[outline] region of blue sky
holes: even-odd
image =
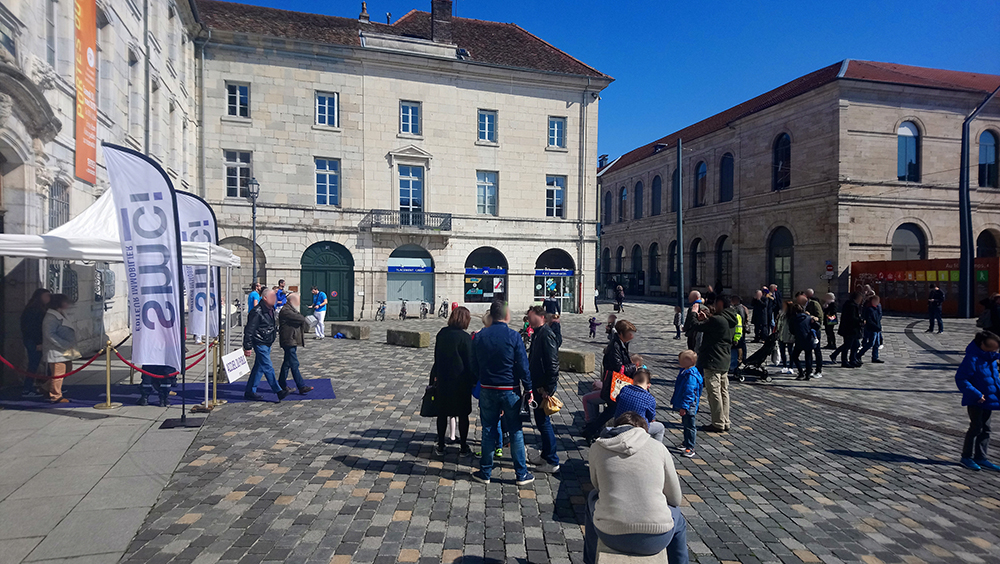
[[[871,60],[948,69],[1000,74],[1000,3],[996,0],[883,0],[824,2],[671,1],[585,0],[523,0],[485,1],[459,0],[454,3],[456,16],[515,23],[617,80],[601,95],[599,151],[614,157],[769,90],[802,75],[847,58]],[[356,18],[361,1],[252,0],[246,3]],[[430,11],[430,0],[370,0],[367,6],[373,20],[385,21],[385,12],[392,12],[393,22],[411,9]]]

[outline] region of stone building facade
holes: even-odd
[[[678,276],[684,276],[685,289],[705,289],[708,285],[746,295],[762,285],[776,282],[786,294],[809,286],[819,291],[846,292],[851,261],[958,257],[958,195],[961,121],[1000,83],[997,76],[847,60],[815,72],[619,157],[599,171],[602,228],[600,270],[603,281],[624,282],[630,294],[676,295]],[[1000,138],[1000,100],[993,100],[972,124],[970,162],[974,228],[979,256],[996,256],[1000,235],[1000,193],[997,188],[997,142]],[[682,146],[681,204],[683,213],[683,273],[677,273],[676,181],[678,139]]]
[[[431,13],[412,11],[390,25],[372,22],[364,12],[356,19],[317,16],[204,0],[198,1],[201,17],[212,31],[204,59],[203,194],[218,212],[221,242],[237,251],[247,266],[251,264],[251,207],[239,185],[251,177],[261,185],[257,206],[257,279],[271,286],[281,279],[306,291],[314,284],[330,296],[328,319],[371,319],[380,301],[388,301],[388,315],[395,315],[404,299],[412,316],[426,300],[434,310],[442,300],[485,310],[492,298],[503,298],[520,310],[554,289],[568,311],[578,308],[581,288],[593,288],[597,236],[596,155],[599,92],[612,80],[514,26],[452,17],[450,1],[434,0]]]
[[[74,2],[62,0],[3,0],[0,4],[0,214],[4,233],[40,234],[65,222],[92,204],[107,187],[107,177],[99,147],[96,185],[74,177],[76,81],[74,63]],[[97,50],[94,62],[97,74],[97,139],[147,151],[163,165],[179,188],[192,189],[194,180],[189,174],[196,155],[187,150],[193,143],[195,129],[192,34],[196,31],[196,20],[190,4],[164,0],[98,0],[97,5]],[[68,294],[78,300],[70,312],[82,352],[100,349],[107,337],[117,340],[128,334],[123,270],[114,265],[14,259],[1,258],[4,278],[0,293],[4,313],[0,337],[4,357],[17,361],[24,357],[18,320],[22,308],[36,288],[45,286]]]

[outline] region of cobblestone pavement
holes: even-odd
[[[416,415],[433,351],[385,346],[382,326],[420,328],[436,332],[441,320],[376,323],[369,342],[336,340],[310,341],[300,355],[307,377],[331,377],[338,399],[229,405],[211,414],[125,554],[125,562],[297,562],[322,564],[354,562],[581,562],[584,498],[590,487],[585,443],[576,435],[582,422],[581,396],[595,375],[563,374],[560,395],[567,407],[554,420],[564,464],[559,473],[518,489],[508,462],[489,486],[469,481],[473,460],[459,457],[455,446],[442,458],[433,456],[434,422]],[[964,419],[953,381],[954,367],[973,329],[972,322],[949,323],[954,332],[928,338],[914,319],[887,318],[886,364],[854,370],[829,369],[822,380],[800,383],[785,377],[773,385],[733,384],[733,432],[720,435],[699,434],[698,458],[676,460],[682,482],[692,561],[700,563],[862,562],[867,563],[1000,562],[1000,474],[972,473],[956,465]],[[643,354],[656,376],[653,389],[668,427],[668,443],[680,443],[679,416],[665,409],[671,393],[680,341],[673,341],[668,307],[642,304],[628,308],[625,315],[641,328],[632,349]],[[586,340],[586,315],[564,315],[564,347],[599,352],[604,342]],[[927,353],[920,343],[942,350]]]

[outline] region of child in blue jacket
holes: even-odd
[[[990,434],[989,419],[993,410],[1000,409],[1000,379],[997,362],[1000,358],[1000,337],[989,331],[980,331],[966,348],[966,355],[956,373],[956,383],[963,396],[962,405],[967,407],[970,420],[970,428],[966,434],[960,463],[967,468],[974,470],[986,469],[1000,471],[1000,467],[987,459],[987,450]]]
[[[681,370],[675,382],[675,387],[671,401],[672,408],[679,412],[682,418],[684,440],[680,448],[682,457],[694,458],[697,431],[696,426],[696,416],[700,403],[700,399],[704,385],[704,378],[696,367],[698,354],[691,350],[685,350],[679,354],[679,362]]]

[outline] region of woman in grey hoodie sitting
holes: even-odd
[[[584,564],[595,564],[599,539],[611,550],[634,555],[655,555],[666,549],[669,564],[685,564],[689,562],[686,541],[686,522],[679,508],[682,499],[680,486],[671,455],[663,444],[652,439],[647,431],[647,420],[637,413],[627,412],[615,419],[613,428],[606,429],[591,447],[589,464],[591,481],[595,489],[590,493],[585,533]]]

